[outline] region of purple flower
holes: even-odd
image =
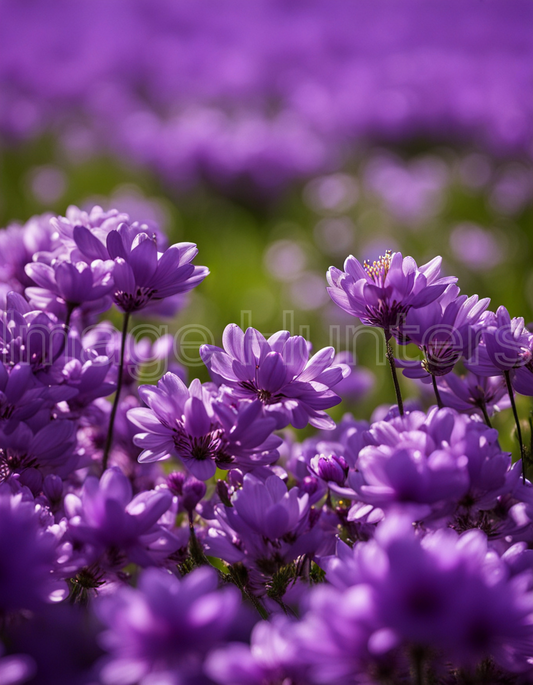
[[[2,345],[2,355],[4,362],[13,364],[24,363],[29,364],[35,373],[45,368],[56,360],[65,344],[66,333],[63,326],[59,324],[56,318],[40,311],[34,311],[21,295],[12,292],[7,294],[6,303],[6,311],[1,314],[0,331],[0,338]]]
[[[467,368],[479,376],[493,376],[510,371],[523,366],[532,360],[530,351],[532,336],[524,325],[523,317],[511,318],[506,308],[501,305],[495,314],[489,313],[485,318],[482,339],[473,356],[466,361]]]
[[[101,599],[95,608],[106,629],[101,636],[101,642],[110,655],[102,664],[101,677],[104,685],[148,685],[157,681],[170,685],[203,685],[202,665],[205,654],[228,637],[237,618],[240,599],[238,591],[230,586],[217,591],[217,576],[212,568],[201,568],[188,575],[181,581],[167,571],[149,569],[141,575],[137,589],[123,586],[114,594]]]
[[[431,376],[442,376],[451,372],[458,361],[463,358],[469,358],[479,341],[483,324],[479,320],[491,301],[487,298],[481,299],[476,295],[469,298],[465,295],[459,296],[459,288],[451,284],[439,299],[428,306],[410,309],[405,318],[403,333],[406,342],[413,342],[423,351],[425,358],[422,363],[413,363],[397,362],[397,366],[404,366],[404,375],[413,378],[421,378]]]
[[[158,252],[156,235],[145,232],[147,227],[134,224],[123,223],[115,230],[110,231],[107,235],[105,245],[85,226],[76,226],[73,233],[76,244],[81,252],[89,258],[114,259],[113,276],[114,281],[113,300],[122,311],[129,313],[144,309],[149,303],[189,291],[198,285],[209,273],[206,267],[193,266],[191,262],[199,251],[194,243],[181,243],[173,245],[163,252]]]
[[[312,472],[316,474],[319,478],[328,482],[331,481],[340,486],[344,485],[348,471],[348,465],[342,456],[338,456],[334,454],[327,455],[321,454],[317,454],[311,459],[310,466]]]
[[[172,504],[172,496],[168,490],[146,491],[133,497],[131,483],[116,466],[106,470],[100,480],[91,476],[86,478],[80,496],[70,493],[65,496],[65,508],[69,519],[68,536],[73,542],[84,547],[86,559],[89,564],[96,562],[104,568],[121,568],[131,561],[142,566],[152,566],[179,547],[171,533],[157,523]]]
[[[303,555],[313,556],[323,543],[326,536],[317,523],[321,513],[310,509],[308,494],[297,487],[289,489],[282,479],[274,475],[268,476],[264,481],[252,474],[247,474],[244,478],[242,488],[235,491],[231,498],[231,506],[215,505],[214,516],[202,540],[207,553],[220,558],[231,564],[241,561],[250,572],[250,583],[258,595],[265,595],[265,577],[270,578],[283,566]],[[328,530],[327,553],[331,553],[329,542],[333,537]]]
[[[2,579],[0,586],[0,613],[16,611],[20,609],[39,609],[45,602],[59,601],[66,596],[66,587],[53,575],[56,559],[57,541],[53,534],[45,530],[41,524],[39,513],[33,501],[24,498],[23,494],[14,494],[6,483],[0,487],[0,575]]]
[[[200,354],[205,364],[216,379],[232,388],[235,398],[260,399],[266,415],[275,417],[278,429],[291,424],[297,428],[302,428],[309,423],[317,428],[328,429],[334,428],[335,424],[324,410],[339,404],[341,400],[331,389],[349,372],[345,365],[333,363],[335,353],[332,347],[323,348],[310,359],[308,344],[302,336],[290,336],[289,331],[280,331],[266,340],[260,332],[250,327],[245,333],[235,324],[229,324],[223,334],[223,348],[204,344],[200,349]]]
[[[73,423],[67,420],[53,420],[35,433],[24,423],[20,423],[15,430],[6,435],[0,429],[0,482],[15,474],[19,474],[23,478],[25,474],[34,473],[36,477],[35,486],[29,488],[37,494],[40,490],[44,476],[54,474],[64,478],[78,467],[79,457],[74,451],[75,441],[75,427]]]
[[[231,521],[238,518],[242,521],[252,530],[270,540],[276,540],[295,530],[301,523],[308,511],[308,494],[300,493],[297,487],[288,490],[285,484],[279,477],[272,475],[263,482],[251,475],[246,475],[241,489],[236,492],[232,499],[234,512],[228,512]]]
[[[35,663],[29,656],[21,654],[6,656],[2,656],[4,650],[0,642],[0,681],[5,685],[18,685],[28,681],[35,675]]]
[[[300,670],[307,676],[302,682],[320,685],[342,685],[346,683],[373,682],[375,673],[400,672],[405,668],[405,657],[394,653],[393,649],[397,643],[397,638],[379,621],[373,589],[367,585],[362,584],[340,591],[327,585],[312,589],[306,602],[308,611],[292,631],[293,650],[292,665],[294,671],[300,663]]]
[[[194,380],[188,389],[179,377],[171,373],[166,373],[156,387],[147,385],[139,387],[139,395],[149,407],[130,409],[127,417],[144,432],[135,435],[134,443],[144,449],[139,458],[140,463],[150,462],[177,456],[191,473],[202,480],[207,480],[215,474],[217,466],[227,469],[233,466],[250,470],[258,466],[273,463],[279,456],[276,448],[281,444],[281,439],[271,435],[276,426],[274,419],[261,416],[261,402],[241,402],[232,407],[219,400],[216,388],[210,384],[201,385],[198,380]]]
[[[262,685],[266,683],[289,682],[295,685],[304,685],[308,680],[305,676],[308,669],[305,664],[299,664],[298,653],[299,646],[294,639],[298,627],[296,623],[281,616],[276,616],[270,621],[261,621],[253,629],[249,645],[241,643],[231,643],[209,654],[205,666],[206,673],[217,683],[224,685]]]
[[[40,288],[27,288],[26,293],[30,300],[34,297],[40,298],[59,297],[65,302],[68,308],[72,309],[86,303],[96,303],[97,311],[103,311],[110,307],[110,300],[106,297],[113,288],[112,265],[110,261],[95,260],[90,265],[82,261],[74,262],[62,260],[55,260],[50,264],[34,261],[26,266],[26,272]]]
[[[440,378],[438,382],[439,392],[444,405],[450,407],[460,412],[471,414],[475,413],[482,414],[483,406],[490,416],[495,412],[509,407],[510,403],[505,382],[502,376],[478,376],[469,371],[463,378],[453,374],[449,374],[444,378]]]
[[[189,513],[193,512],[197,505],[202,499],[206,492],[206,486],[204,482],[197,479],[193,476],[187,476],[181,472],[171,472],[167,478],[167,484],[170,490],[179,497],[179,503],[182,508]]]
[[[511,463],[510,454],[500,451],[497,432],[479,421],[458,414],[452,409],[435,409],[426,416],[420,412],[413,412],[405,417],[374,424],[370,432],[375,444],[363,448],[359,455],[356,471],[350,471],[348,483],[363,501],[384,508],[401,505],[409,507],[416,520],[463,514],[465,506],[469,516],[480,510],[488,510],[495,506],[498,497],[513,488],[509,471]]]
[[[486,535],[476,529],[459,536],[451,530],[438,530],[421,540],[416,537],[409,518],[392,515],[379,526],[374,540],[356,545],[353,552],[344,546],[339,558],[331,561],[328,567],[328,577],[335,586],[342,588],[363,584],[369,586],[375,602],[375,615],[382,627],[404,642],[440,650],[456,664],[475,664],[490,655],[504,668],[514,671],[529,669],[528,659],[533,643],[533,623],[531,617],[531,594],[528,588],[530,581],[522,577],[523,582],[516,582],[510,575],[505,563],[488,552]]]
[[[349,256],[344,263],[344,272],[331,266],[327,275],[329,286],[328,291],[333,301],[342,309],[350,314],[359,318],[363,324],[382,328],[388,340],[393,334],[398,340],[402,339],[402,329],[406,315],[410,310],[427,306],[436,300],[444,291],[447,285],[456,281],[453,277],[439,278],[442,257],[437,257],[419,268],[412,257],[403,258],[401,253],[387,253],[371,265],[366,261],[363,267],[355,257]]]
[[[36,676],[31,682],[41,685],[88,685],[98,681],[93,666],[96,660],[103,654],[96,642],[97,630],[101,630],[92,612],[83,614],[83,608],[70,602],[63,602],[59,604],[48,605],[37,613],[29,617],[13,631],[13,640],[16,650],[24,653],[35,666]]]

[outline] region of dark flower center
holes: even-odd
[[[0,483],[1,483],[8,479],[11,474],[29,468],[33,468],[37,463],[36,459],[24,454],[14,454],[3,449],[0,449]]]
[[[156,290],[152,288],[138,286],[134,293],[120,291],[114,292],[114,302],[126,312],[132,312],[143,308],[156,296]]]
[[[174,444],[178,455],[199,461],[203,461],[210,459],[226,463],[232,459],[225,453],[226,443],[223,437],[223,430],[218,428],[201,437],[192,437],[182,429],[175,432],[174,439]]]
[[[241,387],[254,395],[264,404],[268,405],[275,404],[281,401],[284,397],[284,395],[279,393],[273,394],[269,391],[258,387],[254,381],[244,381],[240,383]]]

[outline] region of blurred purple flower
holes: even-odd
[[[117,467],[113,467],[104,472],[100,480],[91,476],[85,479],[80,496],[70,493],[65,496],[65,508],[69,520],[68,537],[78,545],[83,547],[87,564],[96,562],[105,569],[121,568],[131,561],[144,567],[154,565],[177,549],[178,545],[170,532],[157,523],[172,504],[172,496],[168,490],[146,491],[133,497],[131,483]]]
[[[101,642],[110,655],[102,664],[101,677],[104,685],[148,685],[157,681],[166,685],[203,685],[202,667],[205,654],[228,637],[237,619],[240,600],[238,591],[230,586],[217,591],[217,577],[214,569],[204,567],[179,580],[168,571],[149,569],[141,575],[137,589],[122,586],[115,594],[102,598],[95,608],[106,629],[101,636]]]
[[[15,495],[6,483],[0,486],[0,573],[2,580],[0,587],[0,613],[11,612],[23,609],[37,609],[47,602],[63,600],[66,595],[66,587],[54,574],[56,559],[57,541],[54,535],[46,530],[41,524],[39,512],[32,500],[25,499],[22,493]]]
[[[393,515],[380,525],[373,541],[357,545],[352,552],[344,544],[340,556],[328,564],[328,577],[335,586],[345,588],[362,583],[368,585],[375,602],[375,615],[383,627],[391,631],[400,639],[409,643],[443,650],[447,658],[458,664],[475,664],[490,654],[503,668],[518,672],[529,669],[528,657],[533,643],[533,623],[531,617],[531,596],[527,582],[514,582],[504,563],[489,553],[486,536],[478,530],[469,531],[459,537],[452,531],[442,529],[417,540],[409,518]]]

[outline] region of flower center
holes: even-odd
[[[392,255],[391,250],[387,250],[384,255],[381,256],[370,264],[369,260],[365,260],[363,266],[366,271],[376,284],[383,286],[387,274],[390,268]]]
[[[200,437],[193,437],[183,431],[177,431],[174,437],[174,444],[179,455],[199,461],[204,461],[208,459],[227,461],[227,456],[224,451],[225,443],[222,429],[214,429],[209,433]]]
[[[114,302],[118,305],[126,312],[133,312],[143,308],[153,299],[156,292],[153,288],[143,287],[138,286],[133,293],[122,291],[118,291],[114,293]]]

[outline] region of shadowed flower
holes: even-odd
[[[476,664],[490,654],[499,665],[512,671],[522,671],[530,668],[528,660],[533,644],[533,625],[531,615],[531,594],[527,578],[512,578],[504,561],[490,552],[485,534],[478,530],[471,530],[459,536],[453,531],[444,529],[427,535],[421,540],[417,538],[409,518],[392,514],[379,526],[374,540],[356,545],[352,551],[341,542],[338,556],[328,564],[328,578],[333,585],[342,589],[367,584],[375,602],[375,618],[402,642],[439,649],[456,664]]]
[[[77,544],[84,547],[88,563],[98,562],[102,567],[121,568],[131,561],[142,566],[154,565],[178,548],[177,542],[168,530],[157,524],[159,520],[172,504],[172,494],[167,490],[145,491],[133,497],[131,484],[117,466],[106,470],[99,482],[95,477],[87,477],[79,497],[71,493],[65,497],[65,509],[69,519],[68,536]]]
[[[56,560],[57,541],[52,533],[45,530],[41,525],[39,513],[33,501],[24,501],[22,494],[14,495],[6,483],[0,486],[0,576],[2,580],[0,584],[0,614],[21,609],[36,609],[46,602],[62,600],[66,593],[66,586],[55,579],[52,573]]]
[[[237,618],[240,601],[239,592],[233,586],[217,591],[217,576],[214,569],[202,567],[180,580],[167,571],[150,569],[141,574],[137,589],[123,586],[113,595],[101,598],[96,607],[97,614],[107,630],[101,635],[101,642],[110,655],[102,664],[101,677],[104,685],[149,685],[157,683],[168,685],[205,685],[202,673],[203,660],[207,652],[221,643],[229,634]]]

